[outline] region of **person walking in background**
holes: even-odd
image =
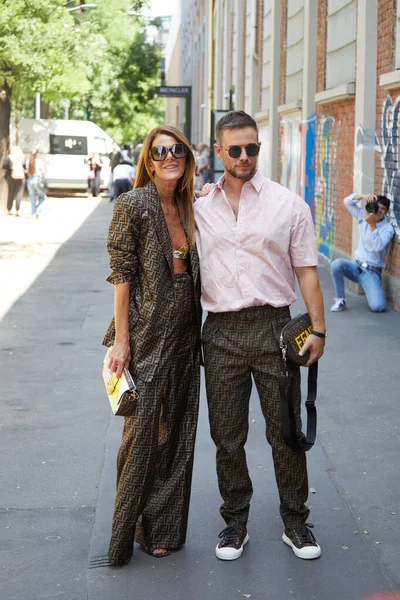
[[[114,187],[113,185],[114,181],[114,177],[113,175],[115,167],[121,162],[122,156],[120,149],[117,143],[114,140],[112,143],[112,151],[109,155],[110,167],[109,184],[108,188],[109,192],[109,201],[111,202],[115,199],[114,192]]]
[[[4,162],[3,167],[5,170],[5,175],[8,185],[7,210],[9,215],[11,215],[12,207],[15,200],[16,216],[18,217],[25,184],[25,158],[22,149],[18,146],[14,146],[11,150],[9,155]]]
[[[386,197],[381,195],[375,196],[364,194],[352,194],[344,199],[344,205],[350,213],[358,222],[360,234],[358,247],[355,252],[355,260],[337,259],[331,263],[331,273],[335,291],[334,303],[330,309],[333,313],[342,311],[347,308],[345,293],[344,276],[355,283],[360,283],[366,295],[369,308],[374,312],[382,312],[386,310],[386,301],[382,285],[382,271],[385,267],[385,258],[395,232],[393,226],[385,219],[390,207],[390,200]],[[365,209],[358,205],[361,200],[367,203]]]
[[[124,160],[121,160],[120,164],[116,166],[113,173],[114,183],[113,182],[114,189],[113,194],[116,199],[120,194],[125,193],[129,191],[133,188],[134,184],[136,170],[131,163]]]
[[[200,143],[198,146],[199,154],[197,171],[199,175],[200,181],[200,189],[206,184],[211,182],[211,164],[210,151],[204,143]]]
[[[231,111],[217,122],[215,151],[224,165],[225,173],[207,196],[198,198],[195,204],[196,237],[201,269],[202,309],[209,311],[202,332],[206,387],[211,435],[216,447],[218,485],[223,501],[220,512],[227,525],[220,535],[215,554],[221,560],[239,559],[248,540],[247,525],[253,489],[246,462],[245,448],[248,432],[249,403],[253,375],[266,425],[267,440],[271,446],[280,500],[280,512],[284,527],[282,539],[300,559],[316,559],[322,551],[306,522],[310,512],[305,503],[309,492],[305,452],[295,452],[285,443],[281,428],[279,381],[281,366],[279,335],[284,325],[290,321],[290,304],[295,301],[295,274],[312,323],[312,330],[300,353],[311,352],[306,367],[322,357],[326,334],[323,298],[319,282],[317,266],[318,262],[313,222],[309,207],[302,198],[280,185],[264,177],[256,167],[260,147],[257,125],[253,118],[242,111]],[[299,434],[301,430],[300,368],[295,366],[289,370],[293,388],[294,408]]]
[[[88,160],[89,171],[88,178],[88,193],[95,197],[100,194],[100,173],[103,166],[100,157],[97,152],[93,151],[91,156]]]
[[[115,286],[115,315],[103,341],[106,346],[112,346],[108,368],[120,377],[124,367],[128,368],[136,383],[139,399],[134,416],[125,418],[122,441],[117,460],[117,488],[111,539],[108,554],[111,566],[128,563],[133,553],[134,538],[153,557],[166,557],[170,550],[177,550],[185,543],[191,487],[194,451],[198,412],[200,369],[200,330],[201,320],[199,267],[195,241],[193,201],[194,158],[185,135],[174,127],[162,126],[151,131],[144,142],[139,159],[134,190],[116,198],[107,244],[112,272],[107,280]]]
[[[39,150],[35,148],[32,152],[28,162],[27,171],[27,185],[31,206],[31,213],[32,217],[38,217],[38,209],[45,200],[46,196],[43,185],[43,181],[45,176],[44,163],[39,157]]]

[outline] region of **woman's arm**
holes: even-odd
[[[116,373],[117,377],[121,377],[124,367],[128,368],[130,361],[130,346],[129,323],[129,309],[130,281],[115,284],[114,301],[115,329],[115,339],[113,347],[109,355],[109,367],[111,371]]]

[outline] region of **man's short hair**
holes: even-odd
[[[217,143],[221,145],[223,133],[225,130],[242,129],[248,127],[254,128],[258,136],[258,128],[256,123],[254,119],[249,115],[243,111],[231,111],[219,119],[217,123],[215,128]]]
[[[382,195],[377,195],[377,202],[379,203],[386,208],[387,212],[389,210],[390,206],[390,201],[386,196]]]

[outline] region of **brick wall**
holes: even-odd
[[[334,254],[350,255],[352,247],[352,220],[350,215],[343,205],[343,198],[353,191],[354,140],[355,130],[355,103],[353,99],[316,106],[317,121],[316,138],[315,175],[315,215],[318,249],[330,260]],[[327,18],[327,0],[319,0],[318,9],[317,62],[317,92],[325,91]]]
[[[286,59],[287,37],[287,0],[281,0],[281,30],[280,53],[280,71],[279,94],[279,105],[285,104],[286,71]],[[279,159],[278,157],[278,173],[277,182],[281,181],[282,175],[282,154],[283,130],[280,125],[280,143],[278,146]]]
[[[279,100],[279,104],[281,105],[285,104],[286,73],[286,62],[287,40],[287,8],[288,0],[281,0],[281,40],[280,63],[280,81]]]
[[[378,0],[378,42],[377,65],[377,101],[376,132],[382,151],[376,153],[375,166],[375,193],[382,193],[385,176],[385,167],[389,167],[386,176],[390,175],[390,163],[396,170],[394,184],[392,191],[396,206],[400,206],[400,179],[398,171],[399,153],[395,150],[392,156],[384,151],[384,141],[388,132],[383,131],[383,117],[385,101],[389,97],[386,113],[389,130],[395,110],[400,110],[400,88],[388,90],[381,87],[379,83],[380,75],[393,71],[395,67],[395,54],[396,46],[395,41],[396,29],[396,0]],[[387,261],[387,273],[396,278],[400,278],[400,249],[399,240],[397,236],[391,246]],[[397,144],[398,129],[393,134],[393,142]]]

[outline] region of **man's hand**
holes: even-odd
[[[380,219],[380,217],[379,213],[375,213],[369,214],[371,213],[366,213],[364,217],[364,219],[368,224],[370,227],[371,231],[374,231],[376,228],[376,226]]]
[[[368,202],[372,202],[377,200],[377,198],[375,195],[367,194],[359,194],[354,198],[357,200],[365,200]]]
[[[216,184],[214,183],[206,183],[203,187],[201,191],[197,191],[196,190],[195,195],[197,198],[205,196],[209,194],[214,188]]]
[[[308,367],[322,356],[324,352],[325,344],[325,339],[319,337],[312,334],[310,334],[307,338],[302,348],[299,353],[299,356],[303,356],[309,349],[310,355],[308,362],[304,366]]]

